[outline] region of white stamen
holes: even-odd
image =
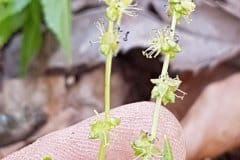
[[[100,31],[101,35],[105,32],[104,23],[99,20],[95,23],[95,24],[98,30]]]

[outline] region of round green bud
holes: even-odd
[[[107,55],[110,53],[111,53],[111,46],[108,44],[101,44],[100,47],[100,52],[106,56]]]
[[[111,128],[116,128],[119,124],[120,126],[120,119],[116,118],[110,118],[109,121],[111,125]]]
[[[161,93],[159,91],[159,87],[158,86],[154,86],[151,93],[151,98],[154,99],[159,98],[157,97],[161,96]]]
[[[107,8],[106,11],[106,15],[109,20],[113,22],[117,22],[121,14],[119,8],[114,6],[111,6]]]
[[[116,52],[118,48],[118,35],[116,33],[110,32],[105,32],[100,38],[100,51],[103,55],[107,56],[107,55],[116,53]]]
[[[162,46],[162,51],[163,53],[169,50],[169,45],[167,43],[163,43]]]
[[[172,91],[168,90],[165,94],[162,101],[163,101],[163,104],[166,105],[170,103],[174,103],[175,101],[175,93]]]
[[[169,47],[173,48],[176,47],[177,44],[175,44],[177,43],[171,40],[169,40],[168,43]]]
[[[181,5],[182,4],[176,4],[175,7],[174,7],[177,12],[181,12],[183,8]]]
[[[177,21],[179,22],[182,18],[183,17],[187,18],[188,20],[188,18],[193,11],[194,11],[196,6],[192,0],[169,0],[169,6],[168,13],[171,15],[173,15],[174,12],[176,15]]]

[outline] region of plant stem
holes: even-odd
[[[156,104],[154,112],[153,121],[151,132],[151,139],[154,140],[155,140],[157,136],[157,132],[159,121],[161,105],[162,97],[160,97],[156,99]],[[170,59],[170,55],[166,55],[164,58],[164,62],[161,74],[161,78],[162,77],[168,74],[168,70]],[[175,32],[175,28],[176,26],[177,20],[175,12],[174,11],[171,25],[171,31],[172,35],[170,36],[174,36]]]
[[[161,98],[157,98],[154,112],[153,121],[151,132],[151,139],[154,140],[155,140],[157,135],[157,131],[159,120],[161,105],[162,98],[161,100]]]
[[[111,21],[109,21],[108,28],[108,32],[113,32],[114,30],[114,23]]]
[[[175,32],[175,30],[177,22],[176,12],[173,12],[173,14],[171,26],[172,36],[174,36]]]
[[[112,59],[112,54],[108,54],[106,57],[105,68],[105,88],[104,103],[104,107],[105,121],[107,121],[110,117],[110,93],[111,77]],[[106,145],[106,140],[102,139],[101,138],[99,154],[98,156],[98,160],[103,160],[105,159],[107,144]],[[114,32],[114,23],[110,21],[108,27],[108,32]]]
[[[105,71],[105,119],[107,120],[110,116],[110,91],[111,77],[111,73],[112,59],[112,55],[110,54],[106,56]]]
[[[158,126],[160,114],[161,104],[162,99],[161,97],[156,99],[156,104],[154,112],[153,121],[151,132],[151,138],[152,140],[156,139]],[[167,73],[170,60],[170,56],[168,55],[166,56],[165,57],[164,62],[161,75],[162,76],[166,75]]]
[[[105,120],[108,120],[110,116],[110,91],[111,79],[111,75],[112,59],[112,54],[108,54],[106,57],[105,70],[105,99],[104,103],[105,111]],[[114,28],[114,23],[110,21],[109,20],[108,28],[108,32],[112,32],[113,34]]]
[[[167,75],[168,71],[168,69],[170,61],[170,55],[166,55],[164,58],[164,62],[161,74],[161,76],[163,76]]]
[[[104,160],[105,159],[106,149],[105,141],[101,139],[100,150],[99,151],[98,160]]]

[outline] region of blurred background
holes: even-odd
[[[96,27],[95,22],[99,20],[104,22],[104,3],[94,0],[0,0],[0,158],[5,156],[31,143],[40,137],[50,132],[69,126],[94,115],[94,108],[99,112],[103,112],[104,74],[104,58],[98,51],[98,44],[91,43],[97,40],[100,34]],[[211,159],[216,160],[240,160],[240,72],[240,24],[240,2],[236,0],[196,0],[197,8],[191,17],[192,21],[189,25],[185,20],[177,26],[177,32],[182,51],[171,64],[170,71],[171,76],[179,75],[182,82],[181,89],[189,94],[183,100],[179,100],[173,105],[167,106],[182,124],[186,139],[188,156],[189,160]],[[114,108],[123,104],[140,101],[149,101],[152,85],[149,80],[157,77],[160,73],[162,65],[162,58],[152,59],[146,59],[141,53],[148,45],[148,41],[151,37],[153,30],[168,26],[169,18],[166,13],[167,7],[167,0],[137,0],[138,5],[144,10],[136,17],[125,17],[120,28],[121,40],[120,50],[113,62],[111,104]]]

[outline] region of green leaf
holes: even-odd
[[[41,1],[43,8],[45,20],[48,27],[55,35],[63,48],[64,48],[68,60],[70,63],[72,58],[71,55],[71,44],[70,46],[71,38],[71,17],[72,17],[70,5],[70,1],[68,0],[41,0]]]
[[[18,29],[22,27],[24,23],[25,17],[26,16],[24,12],[19,13],[21,14],[17,14],[9,17],[3,20],[0,24],[0,47],[1,47],[8,41],[12,34],[18,30]]]
[[[0,17],[0,22],[7,18],[16,14],[22,11],[31,1],[32,0],[10,0],[8,1],[4,1],[1,3],[5,2],[7,4],[3,7],[1,7],[2,9]]]
[[[168,139],[165,135],[164,137],[164,141],[162,155],[163,156],[163,160],[173,160],[173,156],[172,151],[169,140]]]
[[[20,71],[21,75],[25,75],[27,71],[29,65],[32,59],[37,52],[38,54],[39,49],[41,45],[42,40],[41,25],[41,6],[38,0],[33,0],[29,6],[30,7],[26,8],[27,15],[26,20],[24,24],[23,37],[21,52],[20,61]]]

